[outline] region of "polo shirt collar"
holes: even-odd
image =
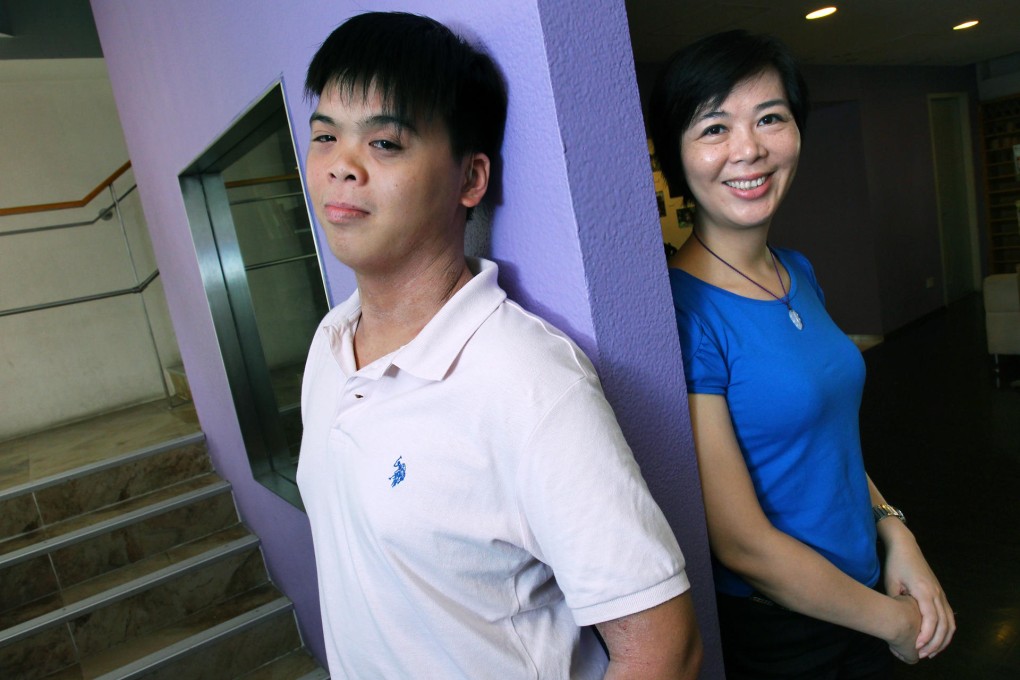
[[[439,311],[413,340],[392,355],[392,364],[422,379],[439,381],[443,379],[470,338],[482,324],[506,299],[506,294],[498,285],[498,266],[494,262],[479,258],[467,258],[468,266],[474,275]]]
[[[392,365],[422,379],[438,381],[443,379],[469,339],[481,325],[506,298],[506,294],[498,285],[498,266],[493,262],[479,258],[467,258],[468,267],[474,275],[439,311],[410,343],[356,372],[368,379],[380,379]],[[356,289],[346,303],[347,309],[343,316],[325,327],[332,353],[346,376],[356,373],[353,349],[353,336],[361,316],[360,293]]]

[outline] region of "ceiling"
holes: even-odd
[[[775,35],[784,40],[803,63],[834,65],[967,65],[1020,52],[1020,0],[730,0],[625,0],[636,62],[653,63],[665,61],[674,50],[708,34],[736,28]],[[838,12],[827,18],[811,21],[803,19],[808,12],[829,5],[838,6]],[[951,27],[969,19],[981,20],[975,28],[954,32]]]
[[[708,34],[737,27],[773,34],[784,40],[805,64],[914,65],[967,65],[1020,52],[1020,0],[746,0],[625,0],[637,63],[662,62],[677,48]],[[0,59],[93,58],[102,56],[88,0],[0,0],[0,34],[6,30],[14,36],[0,39]],[[829,18],[808,22],[802,18],[807,12],[832,3],[840,10]],[[952,26],[971,17],[982,23],[966,31],[951,31]]]
[[[0,60],[83,59],[101,58],[102,54],[89,0],[0,0]]]

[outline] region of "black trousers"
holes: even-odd
[[[887,680],[891,675],[894,658],[885,642],[877,638],[791,611],[762,598],[735,597],[717,593],[722,645],[727,680]]]

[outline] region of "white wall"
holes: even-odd
[[[128,296],[0,318],[0,440],[162,396],[163,386],[139,295]],[[101,59],[67,60],[0,60],[0,208],[79,200],[129,160],[104,63]],[[83,227],[0,237],[0,311],[136,286],[118,218]],[[113,199],[106,191],[84,208],[0,218],[0,233],[40,226],[93,220]],[[136,191],[120,205],[139,278],[143,279],[156,268]],[[180,361],[159,279],[144,295],[165,365]],[[134,181],[130,171],[114,184],[119,195],[131,187]]]

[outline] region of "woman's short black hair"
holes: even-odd
[[[503,80],[492,59],[466,42],[441,23],[429,18],[401,12],[372,12],[354,16],[334,30],[315,54],[306,73],[305,92],[308,97],[320,97],[328,87],[337,87],[342,95],[366,97],[372,87],[377,88],[389,113],[407,121],[441,119],[450,137],[453,156],[458,159],[469,153],[483,152],[496,164],[504,132],[507,98]]]
[[[740,82],[773,68],[778,73],[795,121],[801,132],[805,131],[808,108],[807,87],[796,61],[785,45],[773,36],[751,34],[743,30],[734,30],[708,36],[674,53],[660,72],[649,101],[649,126],[656,157],[673,196],[692,199],[684,174],[680,149],[682,136],[699,112],[719,106]]]

